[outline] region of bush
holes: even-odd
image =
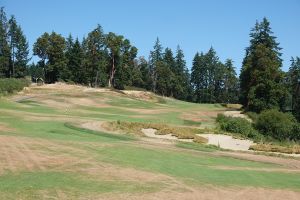
[[[24,87],[29,86],[30,82],[26,79],[20,79],[10,78],[6,78],[4,79],[0,79],[0,94],[7,94],[12,93],[16,91],[21,91]]]
[[[270,109],[272,110],[267,110],[262,112],[258,117],[255,126],[260,132],[261,134],[272,137],[281,141],[286,140],[299,140],[300,138],[299,134],[300,128],[295,118],[292,114],[288,113],[284,113],[274,109]]]
[[[258,140],[262,139],[261,138],[260,134],[257,132],[249,121],[245,119],[236,117],[229,117],[225,116],[222,114],[218,114],[216,121],[218,122],[221,130],[228,132],[235,133],[239,134],[244,137],[253,139]]]

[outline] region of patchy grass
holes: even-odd
[[[273,144],[258,144],[250,146],[250,150],[260,151],[271,152],[277,152],[289,154],[300,154],[300,145],[297,144],[285,146]]]
[[[166,124],[150,123],[127,122],[125,121],[118,121],[116,122],[109,122],[109,124],[105,126],[113,131],[120,130],[129,133],[133,133],[135,134],[142,135],[144,134],[140,131],[143,129],[151,128],[157,130],[156,134],[161,135],[171,134],[171,135],[175,136],[179,139],[193,139],[195,142],[200,143],[207,143],[207,139],[199,136],[196,134],[201,134],[206,130],[202,129],[199,129],[190,127],[186,127],[172,126]]]
[[[110,162],[121,165],[134,167],[140,169],[166,174],[172,176],[177,177],[189,183],[202,184],[210,184],[224,186],[245,186],[262,187],[282,189],[287,188],[299,189],[300,185],[300,173],[293,173],[273,172],[259,171],[259,168],[269,168],[276,167],[276,165],[254,162],[231,158],[208,156],[201,156],[193,154],[168,151],[169,150],[159,150],[121,145],[117,148],[111,147],[100,150],[98,154],[104,156],[103,161]],[[249,170],[227,170],[214,168],[217,166],[238,167],[245,167]],[[253,167],[253,171],[248,169]]]
[[[214,152],[221,149],[214,145],[204,145],[195,143],[185,142],[179,142],[175,145],[178,147],[186,149],[190,149],[199,151],[204,152]]]

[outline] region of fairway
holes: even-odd
[[[0,167],[0,199],[137,199],[214,199],[226,194],[226,199],[263,199],[267,196],[276,199],[284,198],[297,199],[300,194],[300,160],[219,151],[215,148],[201,144],[177,142],[150,138],[138,135],[119,132],[115,133],[103,130],[94,130],[82,127],[82,124],[89,123],[116,121],[164,123],[173,126],[193,127],[202,129],[215,127],[215,116],[227,110],[220,105],[216,104],[193,104],[159,96],[145,92],[139,96],[124,92],[113,91],[105,89],[94,89],[77,86],[61,84],[54,85],[32,86],[18,94],[0,99]]]

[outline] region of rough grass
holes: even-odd
[[[289,154],[300,154],[300,145],[297,145],[299,144],[285,146],[273,144],[256,144],[258,145],[254,145],[250,146],[250,150],[260,151],[271,152],[277,152]]]
[[[261,168],[269,168],[282,170],[281,166],[258,162],[254,162],[227,157],[217,156],[217,147],[194,143],[179,143],[173,146],[167,146],[155,144],[144,144],[131,135],[113,135],[108,133],[88,130],[77,126],[80,122],[101,120],[112,121],[111,128],[115,128],[123,132],[140,133],[141,128],[156,128],[161,135],[170,133],[180,138],[190,138],[203,131],[193,126],[198,125],[180,118],[180,113],[185,112],[217,111],[221,113],[224,109],[220,104],[194,104],[167,98],[163,98],[165,102],[149,102],[127,97],[123,94],[110,92],[104,93],[85,93],[81,91],[71,89],[63,90],[39,87],[30,90],[34,95],[42,94],[43,98],[35,98],[18,102],[14,102],[7,98],[0,98],[0,122],[9,128],[14,128],[10,131],[0,131],[0,137],[11,137],[19,143],[12,142],[8,144],[0,143],[0,147],[3,151],[0,158],[0,166],[5,168],[0,174],[0,199],[96,199],[104,193],[111,195],[117,193],[129,195],[133,193],[152,193],[160,190],[172,192],[178,188],[168,188],[171,184],[175,184],[177,180],[187,185],[194,184],[198,187],[207,185],[225,187],[229,186],[238,187],[261,187],[300,190],[300,174],[296,172],[288,172],[260,171]],[[48,106],[42,99],[49,99],[59,102],[65,99],[72,98],[76,101],[80,98],[103,98],[110,107],[95,109],[88,105],[82,107],[76,106],[67,112],[59,108]],[[129,180],[131,175],[126,173],[125,168],[146,173],[151,172],[158,176],[170,177],[172,181],[165,184],[160,182],[148,182],[141,178],[136,181]],[[44,166],[43,171],[35,168],[10,168],[14,163],[27,164],[34,163],[34,156],[45,159],[40,164]],[[170,112],[159,114],[142,114],[132,111],[126,111],[127,108],[166,109]],[[55,168],[48,165],[48,161],[61,160],[61,158],[68,158],[64,163],[59,163]],[[199,125],[214,124],[214,117],[209,117]],[[115,167],[116,171],[111,171],[107,165]],[[185,122],[187,127],[174,126],[174,124],[183,125]],[[11,147],[10,151],[5,151],[7,146]],[[123,176],[115,172],[124,172]],[[9,157],[9,153],[17,156]],[[22,139],[28,142],[22,144]],[[26,157],[26,152],[32,156]],[[36,145],[31,145],[29,140]],[[117,120],[121,120],[118,125]]]
[[[140,130],[149,128],[156,129],[156,134],[159,135],[163,135],[170,134],[177,137],[179,139],[192,139],[197,143],[207,143],[207,139],[197,135],[202,133],[206,130],[202,129],[199,129],[190,127],[186,127],[172,126],[166,124],[150,123],[127,122],[125,121],[118,121],[116,122],[109,122],[109,123],[106,127],[111,129],[112,130],[120,130],[129,133],[134,133],[139,135],[143,135],[142,131]]]
[[[291,173],[273,172],[259,171],[259,168],[271,168],[275,165],[254,162],[235,159],[209,156],[201,156],[186,154],[188,153],[173,152],[165,150],[159,150],[144,148],[140,148],[128,146],[120,146],[117,148],[110,147],[99,151],[99,154],[103,155],[106,162],[110,162],[121,165],[134,167],[140,169],[161,173],[180,178],[188,183],[203,184],[211,184],[223,186],[247,186],[273,188],[288,188],[299,189],[300,185],[300,173]],[[253,170],[233,170],[217,169],[216,166],[241,167],[253,168]]]

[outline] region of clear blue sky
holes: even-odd
[[[175,50],[178,43],[184,51],[188,66],[191,67],[193,57],[197,51],[206,51],[213,45],[222,62],[227,58],[232,58],[238,71],[245,53],[244,49],[249,45],[249,32],[257,20],[261,20],[265,16],[270,20],[271,26],[281,45],[284,62],[284,71],[288,69],[291,56],[300,56],[300,0],[184,0],[116,0],[112,1],[104,0],[51,0],[47,1],[35,0],[0,0],[0,6],[4,6],[8,15],[14,14],[17,20],[22,27],[29,41],[30,47],[42,33],[54,31],[66,36],[70,33],[80,39],[99,24],[103,27],[105,32],[111,31],[126,36],[139,50],[139,55],[147,58],[157,36],[164,47],[169,47]]]

